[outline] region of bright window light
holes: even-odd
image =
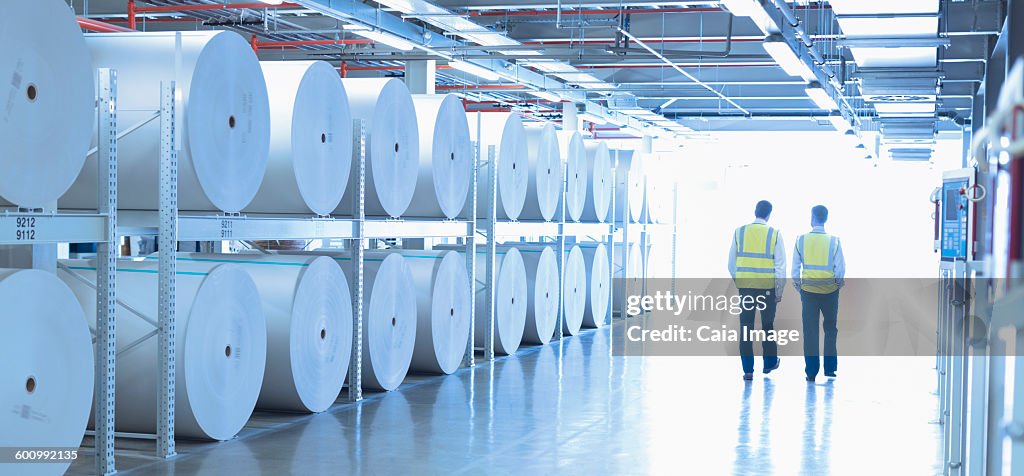
[[[895,103],[874,103],[875,109],[880,114],[896,115],[905,114],[934,114],[935,110],[935,103],[929,102],[899,102]]]
[[[721,0],[721,4],[725,6],[734,16],[741,17],[752,17],[758,14],[758,10],[761,8],[757,3],[752,0]]]
[[[349,28],[345,30],[354,34],[383,44],[402,51],[409,51],[415,48],[415,44],[411,42],[393,35],[376,30],[369,29]]]
[[[840,112],[836,112],[829,115],[827,119],[838,132],[844,132],[852,129],[852,126],[850,122],[846,120],[844,116]]]
[[[486,80],[495,81],[499,80],[501,76],[492,71],[477,65],[460,60],[452,60],[448,63],[451,67],[469,74],[471,74]]]
[[[816,82],[813,82],[805,88],[806,95],[821,109],[832,111],[837,110],[838,106],[836,102],[820,84]]]
[[[767,37],[764,41],[763,45],[765,50],[786,73],[791,76],[797,76],[809,81],[813,80],[815,76],[809,66],[800,59],[781,35],[774,34]]]

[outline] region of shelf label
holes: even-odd
[[[222,219],[220,225],[220,234],[221,238],[228,239],[232,238],[233,234],[233,221],[229,219]]]
[[[36,240],[36,217],[16,217],[15,236],[15,241],[31,241]]]

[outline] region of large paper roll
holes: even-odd
[[[549,246],[525,245],[519,245],[513,249],[518,249],[521,254],[525,269],[528,282],[527,287],[527,293],[528,297],[525,326],[523,336],[523,342],[531,344],[545,344],[551,341],[557,323],[559,302],[560,280],[557,256],[554,250]],[[502,247],[504,251],[512,247]]]
[[[581,134],[576,131],[559,133],[561,151],[563,152],[566,169],[565,185],[566,189],[566,219],[577,222],[581,220],[588,194],[590,170],[588,163],[586,149]]]
[[[587,222],[599,222],[603,223],[607,220],[612,196],[614,181],[611,157],[605,141],[587,141],[585,145],[587,159],[588,175],[590,181],[581,219]]]
[[[257,408],[302,412],[320,412],[329,408],[336,400],[343,386],[350,360],[353,323],[350,288],[340,266],[331,258],[323,256],[300,256],[241,254],[206,255],[202,254],[181,254],[178,258],[178,270],[199,271],[218,263],[233,263],[245,269],[256,283],[267,324],[267,361],[263,384],[257,404]]]
[[[176,313],[175,340],[176,351],[175,434],[180,437],[220,440],[230,439],[238,433],[248,420],[256,404],[263,380],[267,345],[266,323],[260,303],[260,295],[250,275],[238,265],[210,263],[179,264],[185,267],[177,272],[175,304]],[[158,262],[148,261],[119,261],[117,275],[119,303],[117,329],[116,427],[119,431],[149,433],[156,432],[159,372],[156,327],[158,316]],[[71,288],[88,315],[94,313],[96,308],[95,261],[62,260],[58,276]]]
[[[613,305],[618,306],[625,301],[626,297],[630,295],[640,295],[642,291],[644,270],[643,265],[643,254],[640,244],[636,242],[632,242],[626,245],[616,245],[614,254],[616,271],[613,283]],[[628,263],[624,263],[624,257],[628,257]]]
[[[450,374],[459,368],[467,347],[472,311],[470,307],[470,281],[463,255],[455,251],[429,251],[410,250],[401,252],[410,270],[415,288],[417,307],[417,327],[415,348],[413,353],[411,368],[417,371]]]
[[[52,274],[43,271],[2,269],[0,273],[0,301],[4,306],[4,312],[0,314],[0,357],[3,363],[0,370],[0,448],[77,448],[81,443],[89,418],[93,397],[94,374],[91,335],[81,307],[68,287]],[[70,466],[68,462],[41,463],[37,462],[17,464],[14,460],[0,464],[0,473],[20,475],[61,474]]]
[[[526,129],[526,135],[529,153],[530,168],[526,199],[520,219],[553,221],[561,201],[563,178],[563,164],[557,135],[553,125],[546,124],[542,126],[532,126]]]
[[[85,161],[95,120],[93,71],[82,34],[66,2],[58,0],[4,2],[4,13],[0,21],[0,91],[3,99],[0,111],[0,205],[8,205],[5,200],[25,208],[51,208],[56,200],[66,192],[80,172]]]
[[[351,169],[352,147],[352,120],[346,91],[337,72],[330,64],[323,61],[265,61],[260,63],[267,85],[270,108],[270,151],[266,174],[260,189],[245,211],[261,213],[294,213],[328,215],[337,207],[347,187]]]
[[[487,160],[489,146],[494,146],[496,150],[497,170],[497,197],[496,209],[498,218],[513,219],[519,218],[526,200],[528,183],[530,174],[528,149],[525,137],[526,133],[521,119],[516,113],[469,113],[470,133],[480,144],[482,160]],[[478,217],[484,218],[489,216],[487,197],[491,195],[489,169],[482,166],[478,179]]]
[[[406,260],[400,254],[391,252],[383,253],[366,253],[364,261],[364,284],[365,288],[364,303],[362,378],[363,388],[389,391],[398,388],[409,371],[416,342],[418,312],[413,278]],[[336,257],[349,279],[353,280],[350,253],[345,253]]]
[[[618,164],[616,168],[616,221],[621,222],[627,217],[633,222],[637,222],[643,217],[644,200],[646,188],[643,164],[644,156],[640,153],[629,150],[617,150]]]
[[[365,210],[367,215],[399,217],[407,211],[415,192],[420,160],[419,132],[414,104],[407,87],[401,80],[382,78],[347,78],[342,80],[347,89],[352,118],[364,120],[366,131],[366,181]],[[335,213],[351,216],[355,187],[350,187]]]
[[[563,321],[563,332],[568,335],[575,335],[579,333],[584,317],[587,300],[588,287],[587,278],[587,269],[582,251],[579,245],[574,245],[571,249],[567,250],[564,263],[565,269],[562,285],[564,314]]]
[[[455,218],[463,211],[472,179],[474,159],[466,113],[460,99],[454,95],[413,95],[419,129],[419,169],[415,192],[405,216]]]
[[[494,348],[496,353],[511,355],[518,349],[522,341],[526,319],[528,298],[527,276],[522,255],[518,250],[513,248],[497,252],[495,259],[495,281],[492,290],[495,299]],[[475,326],[475,345],[482,348],[487,328],[488,308],[489,304],[482,294],[476,301]],[[476,274],[481,281],[486,272],[486,252],[478,250]]]
[[[606,321],[611,289],[607,248],[601,243],[593,244],[579,245],[583,254],[588,276],[587,298],[582,325],[589,328],[601,327]]]
[[[183,210],[239,212],[253,199],[260,187],[267,166],[270,135],[269,107],[266,84],[258,61],[249,44],[239,34],[229,31],[197,31],[191,32],[122,33],[86,35],[86,43],[91,51],[94,67],[106,67],[118,70],[118,130],[126,130],[150,118],[159,109],[161,81],[175,81],[178,95],[177,121],[180,146],[178,156],[178,206]],[[157,210],[159,203],[159,172],[160,120],[155,119],[118,142],[118,207],[124,209]],[[59,203],[63,208],[94,208],[96,203],[96,158],[92,155],[74,185]]]

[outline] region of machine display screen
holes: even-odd
[[[943,184],[941,236],[941,258],[946,261],[959,260],[967,260],[967,241],[969,236],[968,229],[968,211],[969,205],[966,194],[960,192],[970,187],[967,179],[946,180]]]
[[[948,188],[945,190],[944,211],[945,216],[944,220],[949,221],[957,221],[959,213],[959,189],[952,189]]]

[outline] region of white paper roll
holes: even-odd
[[[68,287],[51,273],[35,270],[1,269],[0,274],[0,301],[4,306],[4,312],[0,314],[0,357],[3,363],[0,367],[0,446],[8,448],[78,448],[84,435],[92,406],[94,381],[93,352],[90,332],[81,307]],[[21,475],[62,474],[71,463],[18,463],[6,460],[0,467],[0,473]]]
[[[556,327],[558,316],[560,285],[560,279],[557,256],[553,249],[549,246],[523,245],[515,247],[521,254],[527,278],[527,292],[528,298],[525,325],[522,342],[532,344],[545,344],[551,341]],[[512,247],[501,247],[504,251]]]
[[[509,355],[514,354],[522,342],[526,319],[528,296],[527,276],[522,255],[518,250],[513,248],[497,252],[495,259],[495,280],[493,290],[495,300],[494,349],[496,353]],[[482,294],[476,301],[475,326],[475,345],[479,347],[483,346],[487,325],[486,320],[489,315],[487,301]],[[478,250],[476,274],[483,281],[486,271],[486,252]]]
[[[210,263],[178,264],[184,267],[177,272],[175,305],[176,311],[175,343],[176,349],[175,435],[179,437],[226,440],[236,435],[249,419],[259,396],[264,374],[267,344],[266,323],[260,303],[260,295],[250,275],[238,265]],[[119,303],[117,329],[116,427],[119,431],[149,433],[156,432],[159,370],[155,326],[158,316],[158,269],[156,261],[119,261],[117,277]],[[94,313],[96,308],[95,261],[62,260],[58,275],[73,291],[88,315]]]
[[[362,373],[363,388],[389,391],[398,388],[408,373],[415,347],[417,328],[417,306],[412,275],[405,259],[399,253],[367,253],[364,262],[364,280],[365,292]],[[353,280],[350,254],[338,258],[348,278]]]
[[[413,95],[419,131],[419,170],[415,193],[405,216],[455,218],[463,211],[472,179],[474,160],[466,113],[460,99],[454,95]]]
[[[563,332],[568,335],[575,335],[579,333],[582,324],[587,303],[588,286],[587,277],[587,269],[582,251],[578,245],[574,245],[571,249],[567,249],[564,264],[565,268],[564,277],[562,284],[564,317],[563,322]]]
[[[521,118],[516,113],[469,113],[470,134],[480,143],[482,160],[487,160],[488,146],[495,146],[497,157],[497,185],[498,190],[496,208],[498,218],[513,219],[519,218],[526,200],[530,172],[528,147],[526,142],[525,131]],[[490,195],[489,167],[481,167],[478,182],[478,218],[485,218],[489,216],[487,199]]]
[[[82,34],[66,2],[55,0],[4,2],[4,14],[0,20],[0,92],[3,98],[0,112],[0,205],[9,205],[5,200],[25,208],[51,208],[56,200],[68,190],[84,165],[96,115],[94,106],[95,90],[92,68]]]
[[[412,200],[419,171],[420,149],[415,107],[407,87],[401,80],[384,78],[344,78],[343,82],[348,94],[350,109],[353,118],[365,120],[366,131],[366,181],[365,210],[367,215],[399,217],[405,213]],[[355,187],[350,187],[335,213],[341,215],[351,215]]]
[[[417,371],[450,374],[459,368],[467,346],[472,315],[470,307],[470,283],[465,261],[462,254],[455,251],[430,251],[408,250],[400,252],[410,270],[415,288],[417,307],[417,327],[415,348],[413,353],[411,368]]]
[[[323,412],[335,402],[343,386],[351,354],[352,308],[350,289],[341,268],[333,259],[323,256],[300,256],[241,254],[204,255],[192,253],[178,255],[178,270],[197,271],[218,263],[232,263],[245,269],[256,283],[267,324],[267,365],[257,407],[262,409],[304,412]]]
[[[529,153],[530,167],[527,196],[520,219],[553,221],[561,201],[563,178],[563,165],[557,135],[553,125],[546,124],[542,126],[532,126],[526,129],[526,135]]]
[[[609,302],[609,295],[611,291],[607,248],[602,243],[579,245],[582,251],[588,274],[587,300],[582,323],[584,327],[593,328],[601,327],[606,321]]]
[[[588,175],[590,181],[581,219],[587,222],[606,222],[612,197],[613,184],[614,180],[610,153],[605,141],[587,141],[585,145],[587,159]]]
[[[261,213],[293,213],[327,215],[337,208],[349,182],[352,154],[352,120],[346,91],[337,72],[330,64],[323,61],[265,61],[260,63],[267,85],[270,108],[270,151],[266,174],[260,189],[245,211]]]
[[[160,108],[160,81],[176,81],[178,97],[177,120],[180,148],[178,155],[178,206],[183,210],[239,212],[253,199],[260,187],[267,166],[270,135],[269,106],[266,85],[259,63],[248,42],[236,33],[227,31],[124,33],[86,35],[86,42],[92,55],[93,66],[115,68],[118,72],[118,130],[126,130],[148,119]],[[124,209],[157,210],[159,203],[159,166],[160,120],[156,119],[118,141],[118,207]],[[94,208],[96,203],[96,156],[91,156],[71,189],[59,202],[62,208]]]
[[[613,301],[615,306],[619,306],[625,300],[628,295],[638,295],[642,292],[643,276],[643,253],[640,244],[635,241],[624,246],[616,245],[615,254],[615,279],[613,283]],[[623,262],[624,252],[628,252],[628,264]]]
[[[565,184],[566,190],[566,219],[577,222],[581,220],[588,194],[590,171],[588,164],[587,155],[581,134],[576,131],[559,133],[561,151],[564,155],[566,170]]]
[[[616,168],[616,221],[621,222],[627,215],[632,222],[637,222],[642,218],[646,188],[643,164],[644,156],[637,152],[629,150],[617,150],[618,164]]]

